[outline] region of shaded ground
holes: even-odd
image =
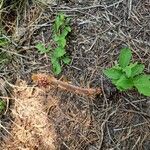
[[[71,17],[71,21],[72,31],[69,37],[68,52],[72,59],[70,66],[64,66],[62,74],[57,78],[64,77],[73,84],[84,87],[97,87],[101,86],[103,90],[103,95],[96,98],[90,98],[58,91],[54,93],[59,99],[57,107],[50,107],[48,113],[50,118],[55,125],[55,129],[58,136],[58,149],[82,150],[114,149],[127,150],[150,150],[150,111],[150,98],[143,97],[133,90],[125,93],[118,92],[114,88],[102,73],[103,69],[112,65],[117,58],[121,48],[128,45],[133,51],[133,59],[140,61],[146,65],[145,72],[150,73],[150,4],[149,0],[130,0],[126,1],[110,0],[99,0],[71,1],[60,1],[55,5],[48,5],[43,7],[33,4],[26,7],[25,14],[22,11],[22,17],[17,25],[17,20],[12,18],[13,25],[12,32],[7,35],[11,42],[11,46],[0,49],[3,51],[7,51],[7,55],[10,57],[7,65],[1,65],[0,76],[13,83],[17,77],[27,81],[31,85],[31,74],[36,73],[43,72],[52,74],[50,61],[47,56],[38,54],[37,50],[33,48],[37,42],[42,41],[43,43],[52,45],[53,43],[51,35],[52,31],[52,25],[54,18],[58,11],[62,11]],[[9,112],[1,117],[2,125],[9,128],[7,124],[10,117]],[[2,128],[1,138],[6,137],[5,132]]]

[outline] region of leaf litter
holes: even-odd
[[[73,149],[77,150],[118,149],[140,149],[148,150],[150,146],[149,114],[149,98],[144,97],[133,90],[125,93],[119,92],[111,85],[109,81],[105,79],[102,73],[103,69],[112,65],[117,58],[122,47],[129,46],[133,49],[133,58],[135,62],[140,60],[145,66],[145,71],[149,73],[149,22],[148,18],[149,10],[149,4],[148,0],[142,1],[134,0],[129,2],[125,1],[111,1],[113,0],[99,1],[92,0],[86,1],[69,1],[57,1],[57,5],[44,5],[45,10],[37,4],[26,5],[25,15],[22,17],[20,22],[14,20],[12,15],[5,16],[10,19],[3,20],[3,25],[7,25],[8,20],[13,22],[8,26],[4,27],[11,35],[13,31],[20,31],[19,36],[16,37],[17,34],[13,34],[14,38],[10,40],[14,46],[9,47],[6,52],[13,56],[12,62],[5,67],[2,66],[0,75],[15,84],[16,77],[27,81],[28,86],[32,86],[31,78],[31,74],[37,72],[42,72],[52,74],[50,61],[44,56],[39,55],[34,49],[36,43],[41,41],[48,45],[53,45],[51,38],[53,21],[58,11],[66,12],[67,15],[72,17],[71,20],[72,31],[69,38],[69,43],[67,46],[67,50],[71,56],[72,60],[71,64],[63,68],[62,74],[74,85],[81,85],[81,87],[101,87],[103,96],[92,98],[88,96],[76,95],[65,90],[58,90],[58,87],[43,94],[45,99],[41,100],[43,109],[41,110],[48,116],[43,120],[48,120],[49,124],[55,128],[50,131],[56,135],[56,144],[54,135],[51,140],[54,141],[54,146],[61,150]],[[8,146],[15,142],[11,138],[11,133],[15,133],[14,128],[18,124],[13,124],[15,120],[11,111],[17,103],[12,99],[9,107],[7,113],[1,117],[0,129],[1,143],[8,139]],[[37,143],[41,141],[40,135],[46,134],[42,131],[37,131],[38,139],[33,138]],[[4,100],[9,99],[10,95],[2,96]],[[34,131],[41,128],[36,126],[33,130]],[[41,107],[41,103],[35,102]],[[30,116],[30,121],[34,122]],[[15,131],[20,131],[17,127]],[[6,142],[3,147],[7,146]],[[9,7],[7,10],[9,15]],[[23,33],[20,29],[23,28]],[[34,89],[37,86],[33,85]],[[41,144],[41,147],[46,145]]]

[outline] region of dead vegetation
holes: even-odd
[[[63,81],[58,80],[54,77],[49,75],[43,74],[33,74],[32,76],[32,80],[38,85],[42,87],[46,87],[51,85],[52,87],[52,85],[56,87],[64,90],[67,91],[77,94],[84,95],[93,96],[100,95],[101,93],[101,89],[99,88],[96,89],[92,88],[84,88],[75,86]]]
[[[17,19],[10,16],[9,6],[5,13],[7,19],[2,20],[3,30],[2,34],[10,40],[10,45],[4,48],[0,48],[1,51],[8,53],[11,57],[10,63],[1,66],[0,75],[7,84],[15,84],[16,79],[22,79],[27,82],[22,89],[19,85],[12,96],[7,87],[2,86],[1,91],[1,98],[5,99],[9,103],[7,111],[0,116],[0,142],[4,144],[4,149],[26,148],[31,149],[35,144],[39,145],[37,149],[44,149],[52,147],[51,149],[70,150],[97,150],[101,149],[106,150],[149,150],[150,144],[150,99],[147,97],[143,97],[134,91],[129,91],[124,93],[118,92],[104,76],[101,71],[106,67],[110,67],[114,62],[118,56],[121,47],[128,46],[132,48],[134,61],[139,60],[146,66],[145,72],[150,73],[150,43],[150,4],[149,0],[129,0],[125,1],[121,0],[90,0],[60,1],[58,0],[49,5],[46,0],[44,4],[32,2],[33,3],[24,3],[26,6],[22,13],[16,12]],[[32,82],[31,77],[33,73],[39,73],[52,74],[50,61],[46,55],[40,55],[34,48],[35,44],[40,41],[47,45],[53,45],[52,34],[52,26],[55,16],[59,11],[64,12],[71,17],[71,21],[72,31],[69,37],[68,52],[72,58],[72,64],[63,68],[63,72],[58,78],[59,83],[65,83],[73,85],[76,87],[87,88],[101,88],[102,96],[90,97],[84,94],[75,94],[74,90],[67,91],[59,89],[58,83],[52,84],[52,88],[44,89],[37,88]],[[9,30],[4,26],[9,26]]]
[[[58,144],[57,140],[56,142],[57,135],[54,128],[54,122],[49,118],[48,120],[48,116],[46,112],[50,111],[50,109],[54,107],[54,108],[55,109],[51,111],[57,116],[52,116],[57,119],[57,121],[63,118],[60,110],[59,101],[56,97],[52,96],[53,95],[52,91],[58,87],[62,89],[62,88],[66,90],[80,94],[85,94],[89,95],[93,94],[95,95],[99,93],[94,92],[94,89],[88,89],[80,88],[73,86],[61,81],[57,81],[54,77],[50,77],[47,75],[43,74],[39,74],[37,75],[33,75],[33,79],[38,82],[38,85],[42,88],[35,87],[31,87],[27,86],[26,82],[20,81],[19,80],[15,86],[13,86],[13,90],[11,100],[15,101],[13,109],[11,110],[12,114],[12,116],[14,119],[13,124],[9,133],[11,136],[10,138],[6,138],[3,144],[3,145],[2,149],[11,150],[26,149],[33,150],[37,149],[46,150],[55,150]],[[84,129],[88,127],[90,123],[90,118],[87,119],[89,120],[85,120],[83,124],[84,128]],[[78,119],[79,123],[82,118],[77,118],[77,116],[73,119]],[[65,132],[64,138],[67,138],[68,135]],[[69,89],[71,86],[72,90]],[[52,117],[50,114],[49,117]],[[51,85],[53,84],[54,86]]]
[[[4,145],[2,149],[11,150],[26,149],[33,150],[37,148],[43,150],[41,149],[47,150],[52,149],[50,150],[55,150],[56,148],[54,144],[55,141],[56,143],[56,134],[52,122],[48,120],[44,105],[45,97],[45,92],[38,88],[30,87],[27,86],[25,82],[20,82],[16,87],[14,90],[12,99],[15,101],[14,106],[14,108],[10,111],[12,111],[12,115],[14,119],[11,131],[10,133],[11,137],[6,139]],[[49,101],[54,101],[50,99],[49,99]]]

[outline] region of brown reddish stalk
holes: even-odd
[[[45,87],[51,84],[56,86],[57,87],[58,87],[65,90],[78,94],[87,95],[94,95],[101,94],[101,89],[99,88],[84,88],[72,85],[66,82],[62,81],[56,79],[55,77],[44,74],[34,74],[32,75],[32,79],[35,83],[36,81],[38,85],[41,86]]]

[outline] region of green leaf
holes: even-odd
[[[4,47],[5,46],[8,44],[8,40],[6,38],[0,37],[0,46]]]
[[[60,47],[64,48],[66,45],[66,39],[62,36],[60,36],[58,42],[57,43]]]
[[[119,79],[117,79],[111,79],[112,82],[115,86],[118,80]]]
[[[126,74],[128,78],[131,77],[133,77],[142,73],[144,69],[144,65],[140,64],[137,64],[137,61],[136,63],[132,63],[128,66],[126,66],[123,70]]]
[[[56,17],[55,21],[53,35],[53,40],[55,41],[56,45],[56,47],[53,52],[51,56],[49,57],[51,57],[51,61],[53,65],[53,70],[55,74],[59,74],[61,71],[61,67],[60,62],[63,62],[65,64],[69,64],[71,60],[70,59],[69,57],[65,55],[66,53],[65,46],[66,48],[67,41],[66,36],[67,36],[70,31],[71,33],[71,29],[68,24],[69,24],[70,19],[66,17],[65,16],[63,13],[61,13]]]
[[[62,70],[61,71],[61,66],[58,59],[57,59],[53,57],[52,59],[51,57],[52,66],[54,74],[56,75],[60,74]]]
[[[65,27],[60,36],[61,37],[66,38],[66,36],[67,36],[70,31],[71,33],[71,28],[69,27]]]
[[[131,67],[130,66],[126,66],[124,70],[124,71],[126,74],[126,75],[128,78],[131,77]]]
[[[53,38],[55,42],[59,41],[60,38],[56,33]]]
[[[122,75],[118,81],[117,81],[116,85],[119,90],[121,90],[119,89],[125,90],[133,88],[134,85],[132,79],[127,78],[125,75]]]
[[[118,70],[114,68],[109,68],[111,69],[107,69],[102,72],[109,78],[112,79],[119,79],[122,74],[122,71],[120,70]]]
[[[55,22],[55,26],[54,24],[55,30],[54,28],[55,32],[58,32],[60,28],[64,23],[65,16],[63,15],[65,14],[60,14],[56,17]]]
[[[136,64],[131,70],[131,76],[133,77],[142,73],[145,67],[143,64]]]
[[[116,65],[111,68],[113,68],[117,70],[120,70],[121,72],[122,68],[117,64]]]
[[[121,51],[120,55],[119,56],[119,65],[123,68],[125,68],[130,62],[132,55],[132,53],[130,49],[128,48],[123,48]]]
[[[5,109],[6,105],[4,101],[0,99],[0,113]]]
[[[40,54],[44,54],[50,51],[51,47],[49,45],[48,48],[45,48],[45,45],[43,43],[39,43],[35,46],[36,50],[37,48]]]
[[[64,21],[65,20],[65,16],[64,13],[60,13],[59,16],[61,21]]]
[[[68,30],[66,31],[71,32],[71,27],[67,26],[66,25],[65,30]]]
[[[71,60],[67,55],[66,57],[62,58],[62,60],[64,63],[65,64],[70,64]]]
[[[133,79],[135,80],[132,82],[134,82],[134,86],[138,89],[139,93],[140,93],[146,96],[150,96],[150,75],[144,75],[146,74],[142,75],[141,75]]]
[[[62,35],[65,34],[66,34],[64,30],[64,33],[60,35],[59,36],[57,35],[54,36],[54,40],[58,45],[59,46],[64,48],[66,46],[66,42],[65,35]]]
[[[53,57],[58,58],[62,57],[62,55],[63,57],[65,53],[66,55],[66,52],[64,48],[59,47],[55,48],[55,49],[53,53]]]
[[[55,25],[56,29],[55,28],[56,32],[58,32],[59,29],[62,24],[63,24],[59,17],[60,16],[57,16],[55,21]]]
[[[65,38],[68,34],[69,33],[68,30],[64,29],[62,32],[61,36],[63,36]]]

